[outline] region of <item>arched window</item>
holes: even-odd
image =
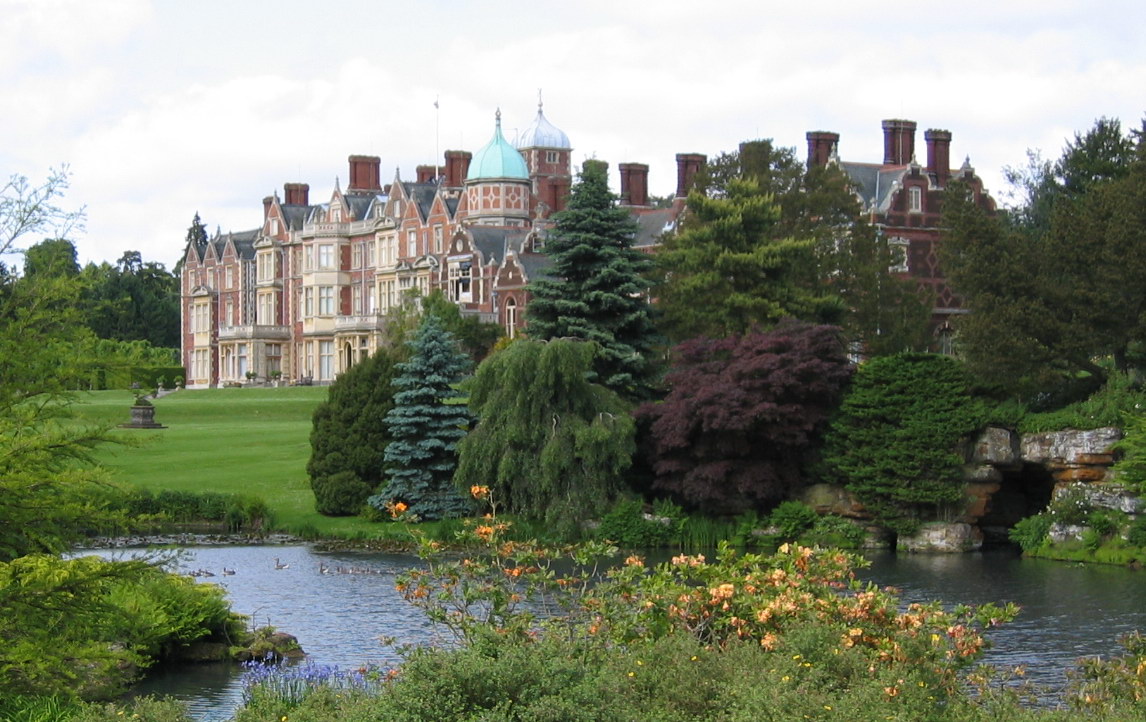
[[[515,339],[516,333],[518,310],[515,298],[511,297],[506,301],[505,308],[505,329],[507,337]]]

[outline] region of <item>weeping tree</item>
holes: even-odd
[[[392,439],[384,454],[386,480],[380,492],[369,499],[370,505],[383,510],[388,503],[404,503],[408,512],[424,520],[463,516],[470,511],[470,501],[456,491],[451,482],[457,462],[457,446],[469,426],[470,414],[453,386],[467,374],[470,367],[469,357],[460,351],[453,335],[444,329],[437,315],[427,314],[410,344],[411,356],[410,361],[397,365],[402,374],[392,382],[398,390],[394,397],[394,405],[384,420]]]
[[[520,339],[484,361],[479,367],[470,388],[470,408],[480,420],[461,445],[456,482],[461,488],[487,484],[507,510],[569,530],[576,522],[603,512],[622,485],[622,474],[629,468],[635,449],[635,428],[626,403],[615,392],[586,379],[593,367],[596,344],[568,339],[555,339],[547,342]]]

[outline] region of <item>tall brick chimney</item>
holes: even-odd
[[[620,163],[618,167],[620,175],[620,204],[628,206],[648,206],[648,165],[637,163]]]
[[[362,191],[381,191],[380,178],[380,158],[374,156],[352,155],[348,157],[350,176],[347,192]]]
[[[808,131],[806,135],[808,146],[808,153],[807,164],[809,168],[826,166],[828,161],[837,145],[840,137],[838,133],[827,131]]]
[[[437,167],[430,165],[418,165],[416,168],[416,182],[420,184],[431,183],[435,178],[437,171]]]
[[[696,175],[705,165],[707,158],[702,154],[676,154],[678,177],[676,198],[686,198],[692,186]]]
[[[935,176],[937,186],[941,188],[945,187],[950,175],[950,150],[951,134],[948,130],[934,129],[925,130],[925,138],[927,149],[927,171]]]
[[[448,187],[458,187],[462,186],[467,175],[469,166],[472,158],[472,153],[467,151],[453,150],[447,150],[445,153],[445,181],[444,185]]]
[[[895,165],[907,165],[914,156],[914,136],[917,124],[913,121],[894,119],[882,121],[885,148],[884,155],[884,164]]]
[[[309,191],[309,185],[304,183],[286,183],[284,186],[284,197],[286,205],[300,205],[304,206],[308,205]]]
[[[267,196],[263,198],[264,216],[264,221],[269,215],[269,213],[274,201],[274,196]]]

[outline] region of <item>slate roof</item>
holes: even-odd
[[[346,203],[354,220],[361,220],[365,219],[371,204],[376,198],[376,194],[367,192],[368,193],[345,193],[344,198]]]
[[[642,248],[660,245],[661,236],[675,227],[677,215],[673,208],[663,209],[633,209],[632,214],[637,223],[637,232],[632,245],[637,248]]]
[[[878,211],[885,212],[890,204],[892,188],[908,173],[908,166],[887,166],[867,163],[847,162],[840,161],[839,166],[852,180],[866,210],[873,208]]]

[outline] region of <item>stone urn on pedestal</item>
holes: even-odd
[[[130,422],[119,425],[119,428],[148,429],[160,429],[167,427],[160,424],[155,421],[155,407],[143,396],[137,394],[131,408],[131,418]]]

